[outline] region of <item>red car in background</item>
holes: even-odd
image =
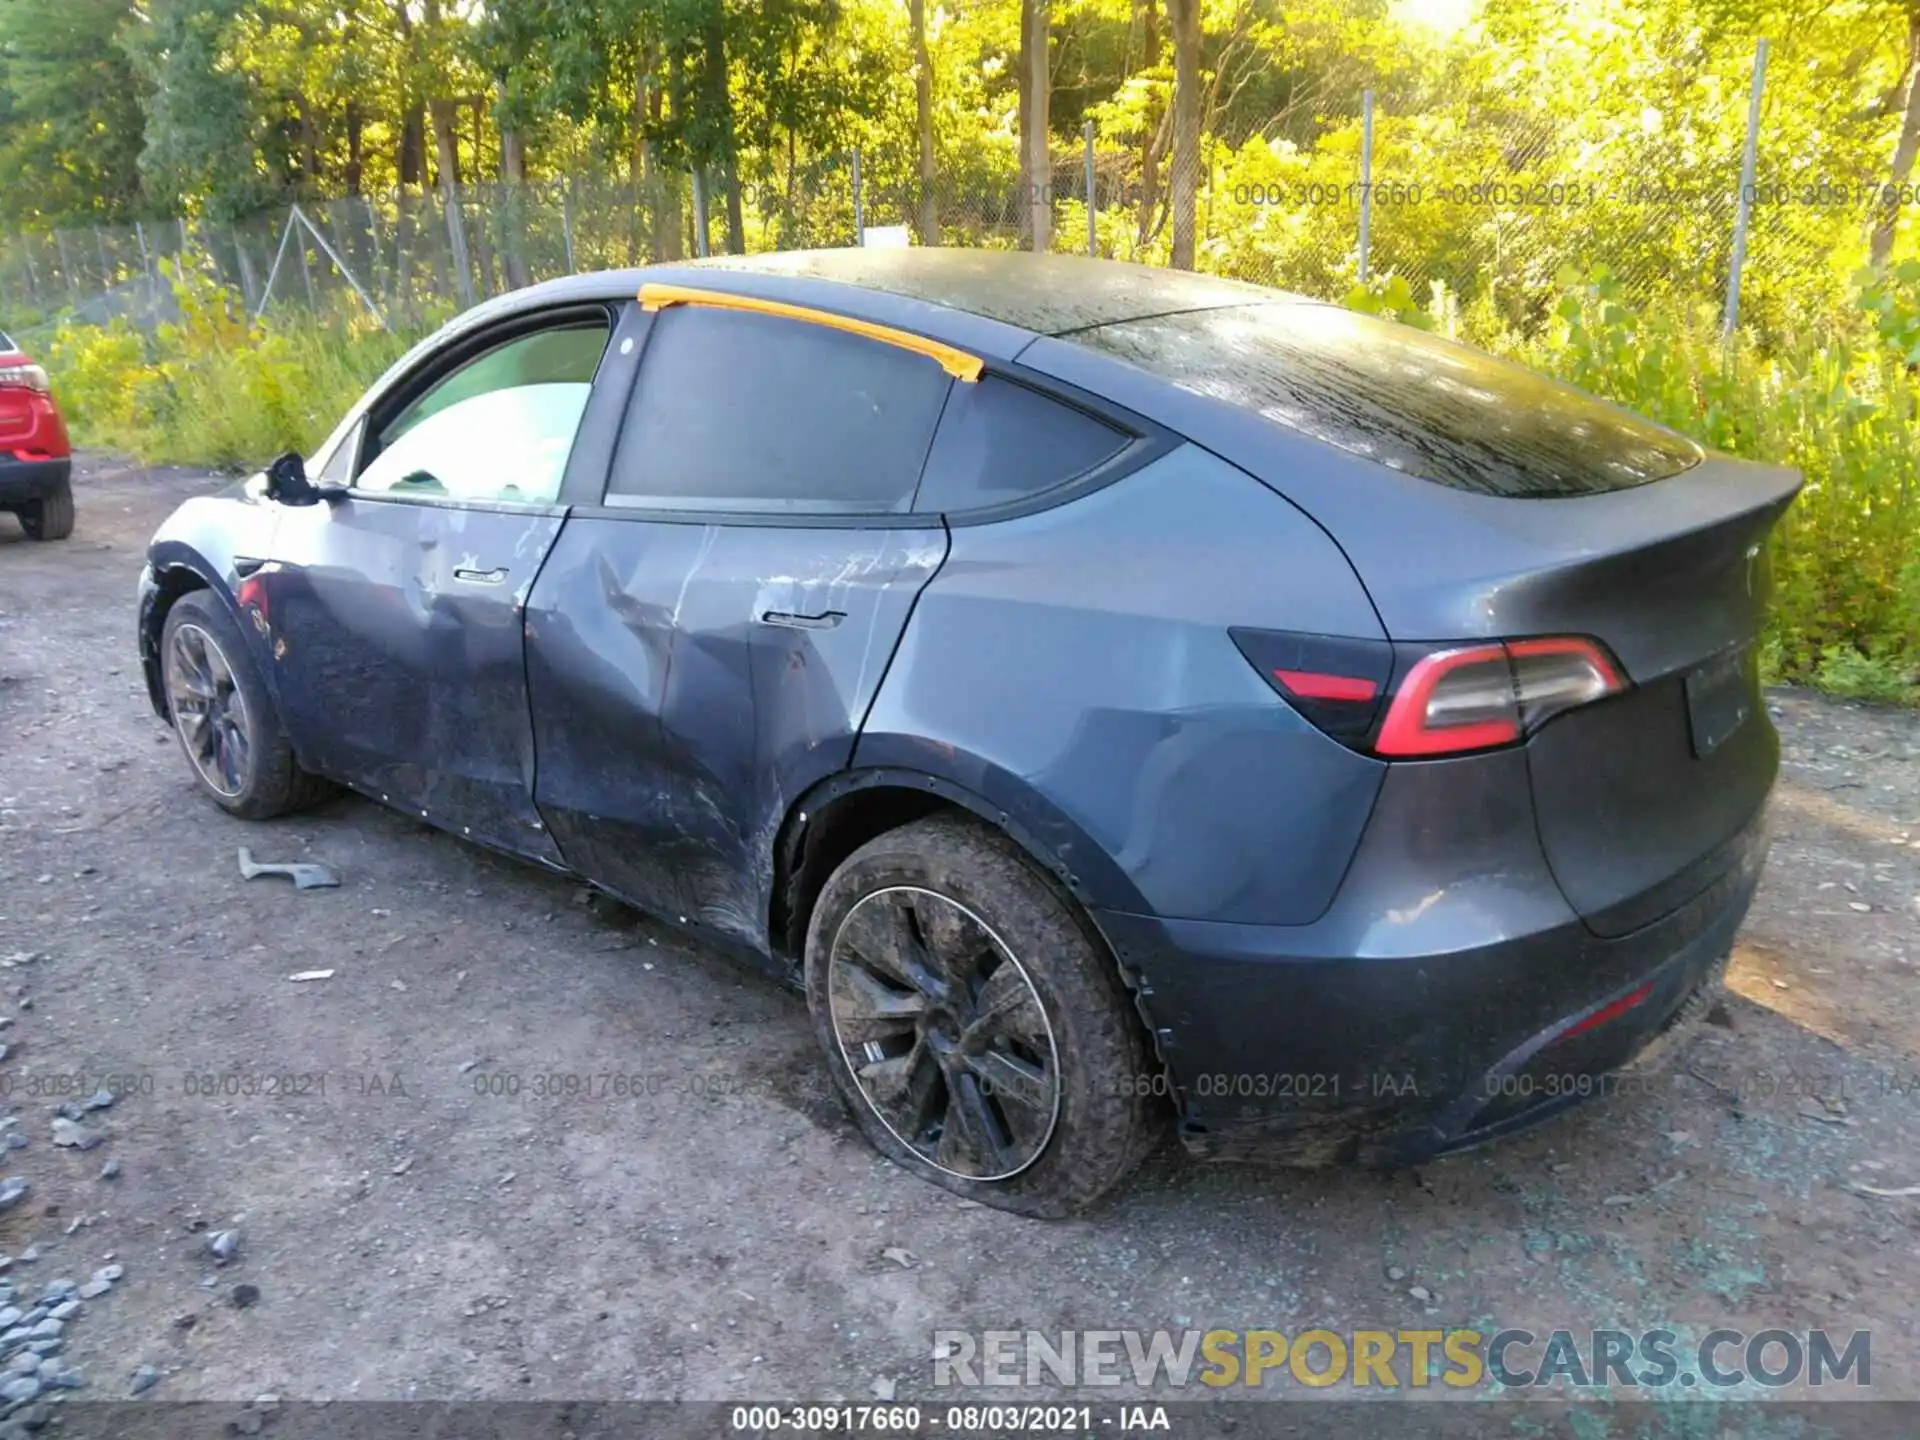
[[[69,437],[52,395],[46,371],[29,359],[4,333],[0,333],[0,510],[15,513],[31,540],[66,539],[74,523]]]

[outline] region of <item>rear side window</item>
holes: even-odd
[[[912,500],[952,381],[936,360],[826,326],[763,314],[690,306],[664,309],[654,319],[636,388],[615,454],[607,498],[609,504],[704,510],[841,513],[905,511]]]
[[[4,332],[0,332],[0,352],[13,352],[16,348],[15,344]]]
[[[1017,383],[986,374],[977,383],[954,386],[933,445],[914,509],[923,512],[957,512],[1006,504],[1058,486],[1104,463],[1127,445],[1131,437],[1100,420]]]
[[[1577,496],[1625,489],[1671,476],[1698,462],[1701,452],[1690,440],[1618,407],[1523,367],[1405,326],[1328,305],[1280,302],[1148,318],[1086,329],[1068,338],[1144,368],[1186,388],[1256,412],[1267,419],[1414,476],[1468,492],[1520,498]]]

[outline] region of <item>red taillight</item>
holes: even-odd
[[[1516,741],[1521,734],[1510,666],[1504,646],[1496,644],[1435,652],[1419,660],[1402,683],[1390,707],[1373,748],[1382,755],[1413,756],[1440,754],[1498,746]]]
[[[1374,725],[1393,672],[1394,652],[1390,641],[1234,627],[1229,634],[1249,663],[1299,714],[1331,738],[1356,749],[1363,749]]]
[[[1380,686],[1371,680],[1340,675],[1277,668],[1271,673],[1293,695],[1305,699],[1347,703],[1371,703],[1379,693]]]
[[[1614,663],[1596,643],[1575,636],[1473,645],[1436,651],[1421,658],[1401,681],[1372,748],[1383,756],[1412,757],[1454,754],[1513,744],[1560,712],[1617,693],[1626,687]]]
[[[46,371],[38,365],[30,362],[9,362],[0,365],[0,388],[21,388],[44,394],[50,393],[50,384]]]

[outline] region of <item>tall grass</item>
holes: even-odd
[[[1920,379],[1920,262],[1878,281],[1863,275],[1859,309],[1804,332],[1724,343],[1711,311],[1638,315],[1621,303],[1613,279],[1603,272],[1567,283],[1551,333],[1513,347],[1522,360],[1661,421],[1720,451],[1798,468],[1807,483],[1775,533],[1773,617],[1765,648],[1772,674],[1865,699],[1920,700]]]
[[[252,469],[287,449],[310,453],[356,399],[427,327],[389,334],[362,311],[300,318],[287,322],[250,321],[229,291],[190,271],[173,275],[181,319],[147,334],[118,321],[106,327],[68,326],[57,332],[45,358],[70,427],[80,444],[129,452],[148,462]]]
[[[1423,305],[1400,277],[1384,276],[1346,296],[1349,306],[1480,344],[1656,419],[1721,452],[1800,469],[1806,485],[1776,530],[1771,550],[1775,589],[1763,657],[1769,677],[1810,684],[1855,698],[1920,701],[1920,323],[1920,262],[1908,262],[1883,277],[1857,276],[1858,305],[1808,329],[1723,340],[1714,311],[1677,307],[1641,313],[1628,306],[1608,271],[1564,272],[1551,324],[1537,334],[1515,334],[1490,303],[1460,304],[1440,286]]]

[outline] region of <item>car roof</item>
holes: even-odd
[[[785,302],[829,307],[879,322],[904,325],[955,343],[978,345],[1007,359],[1035,335],[1059,336],[1090,327],[1155,316],[1256,303],[1322,304],[1298,295],[1193,272],[1067,255],[933,247],[849,248],[713,258],[583,274],[538,285],[481,307],[477,315],[583,300],[631,297],[649,281],[701,286]]]
[[[934,247],[797,251],[696,262],[700,268],[769,276],[809,277],[929,302],[1050,336],[1155,315],[1278,301],[1313,303],[1305,298],[1233,280],[1174,269],[1061,254]]]

